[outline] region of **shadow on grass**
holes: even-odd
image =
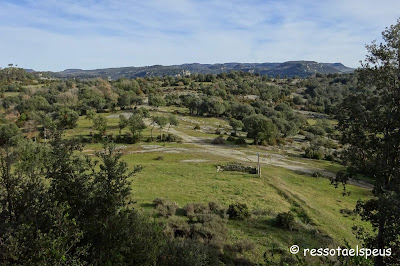
[[[153,208],[156,206],[154,204],[150,203],[144,203],[140,204],[140,207],[145,208]]]

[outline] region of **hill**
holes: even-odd
[[[301,77],[309,77],[316,73],[328,74],[329,73],[348,73],[353,71],[354,69],[347,67],[340,63],[320,63],[313,61],[290,61],[282,63],[234,63],[212,64],[202,64],[196,63],[177,65],[166,66],[158,65],[139,67],[130,67],[110,68],[89,70],[75,69],[67,69],[63,71],[54,73],[56,77],[64,78],[73,77],[85,78],[100,77],[110,77],[114,80],[120,78],[132,78],[148,76],[160,76],[169,75],[173,76],[178,75],[184,76],[192,74],[218,74],[223,72],[240,71],[255,73],[276,77],[278,75],[292,77],[296,76]]]

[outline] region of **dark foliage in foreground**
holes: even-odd
[[[128,173],[126,163],[120,160],[120,155],[115,152],[112,145],[107,145],[103,151],[97,154],[99,160],[93,160],[79,152],[81,146],[76,140],[64,140],[57,136],[47,145],[20,139],[14,146],[3,147],[0,154],[0,265],[178,265],[216,265],[219,260],[216,251],[195,240],[174,240],[165,235],[160,225],[151,222],[137,213],[131,206],[129,199],[130,195],[130,186],[129,179],[135,172],[140,171],[141,167],[135,167],[134,172]]]

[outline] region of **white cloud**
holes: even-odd
[[[218,1],[172,0],[124,1],[120,0],[82,1],[31,0],[28,4],[20,5],[4,2],[0,3],[0,34],[2,38],[0,45],[0,67],[10,63],[17,63],[21,66],[42,70],[62,70],[66,68],[79,68],[90,69],[94,68],[162,64],[233,62],[280,62],[290,60],[314,60],[322,62],[340,62],[356,68],[365,55],[364,45],[379,37],[382,30],[387,26],[396,22],[400,1],[341,0],[315,1],[298,0],[284,1],[264,1],[260,0],[240,1]]]

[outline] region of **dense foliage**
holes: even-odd
[[[356,210],[364,220],[371,222],[375,233],[366,233],[363,229],[359,229],[358,233],[368,247],[383,249],[390,248],[392,255],[388,257],[378,256],[375,265],[383,265],[387,264],[396,265],[400,263],[400,165],[399,159],[400,155],[400,27],[400,20],[398,23],[385,30],[383,36],[384,44],[374,44],[367,46],[369,53],[359,73],[359,81],[358,88],[345,99],[341,105],[338,115],[339,121],[339,127],[342,132],[342,142],[348,144],[345,156],[348,167],[347,171],[338,173],[335,183],[346,182],[349,177],[353,177],[357,174],[362,174],[371,178],[374,182],[373,199],[358,202]]]

